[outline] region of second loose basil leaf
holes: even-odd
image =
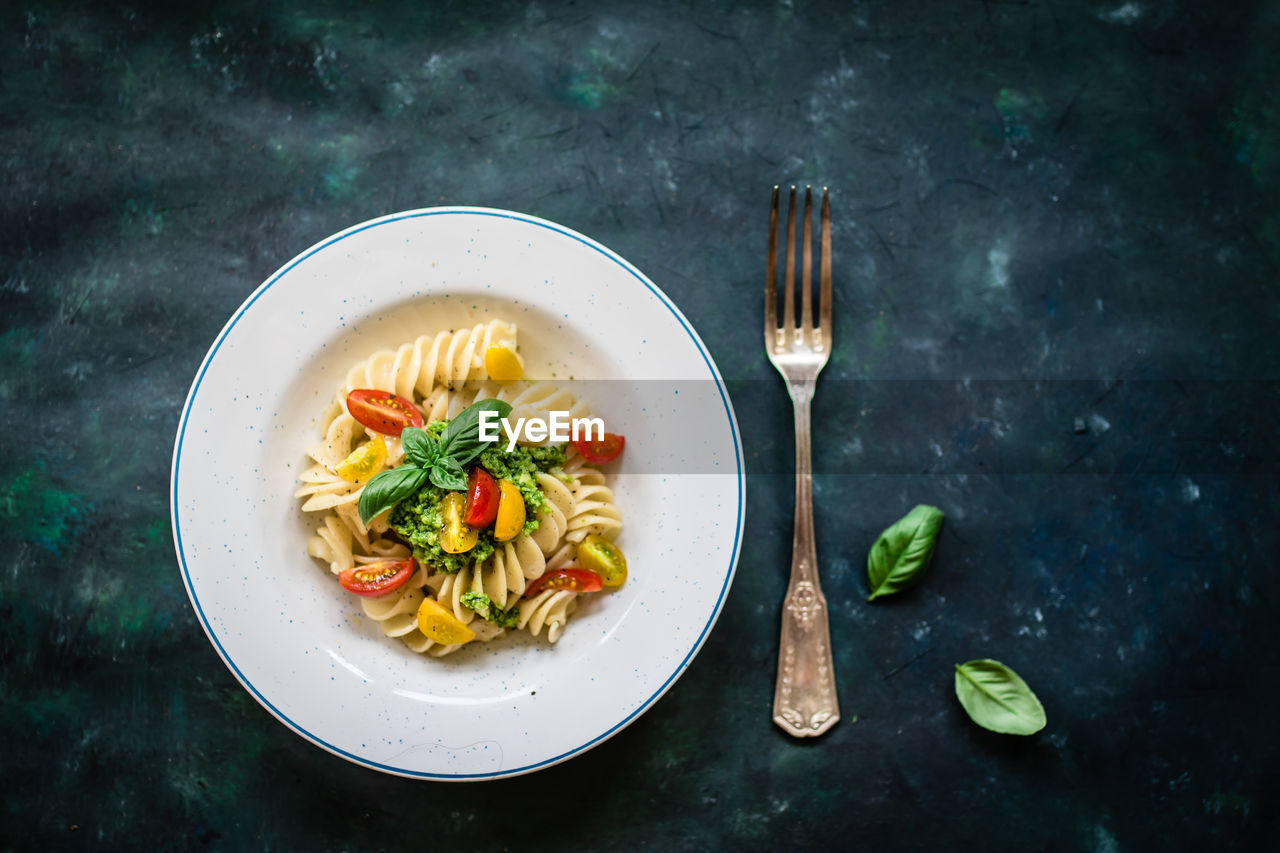
[[[868,556],[867,570],[870,589],[869,601],[881,596],[899,592],[913,585],[928,565],[944,516],[940,509],[926,505],[918,505],[904,517],[884,531],[873,545]]]
[[[1044,728],[1047,721],[1043,706],[1025,681],[1006,665],[992,659],[979,659],[956,665],[955,690],[957,698],[972,720],[980,726],[997,733],[1024,735],[1034,734]]]

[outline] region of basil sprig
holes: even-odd
[[[405,453],[404,464],[376,475],[365,485],[358,502],[358,511],[364,524],[412,495],[428,481],[442,489],[458,491],[466,488],[465,465],[475,459],[491,442],[479,437],[480,414],[487,411],[496,412],[499,418],[506,418],[511,412],[511,405],[493,398],[475,402],[450,421],[438,440],[423,429],[408,426],[401,433],[401,443]]]
[[[1007,666],[992,659],[979,659],[956,665],[955,690],[957,698],[972,720],[980,726],[994,732],[1009,734],[1026,735],[1034,734],[1045,727],[1047,720],[1043,706],[1026,682]]]
[[[868,597],[869,601],[881,596],[899,592],[915,584],[929,563],[944,516],[940,509],[926,505],[918,505],[905,516],[881,533],[868,555],[867,572],[871,593]]]

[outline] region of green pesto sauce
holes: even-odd
[[[486,620],[504,628],[514,628],[519,623],[519,611],[517,606],[513,605],[510,609],[505,611],[498,608],[486,594],[472,591],[461,594],[460,600],[463,605],[480,615]]]
[[[443,525],[441,504],[447,491],[428,482],[408,499],[402,501],[393,509],[388,521],[389,526],[409,545],[418,560],[436,570],[451,574],[485,559],[494,553],[494,542],[491,530],[482,531],[475,547],[464,553],[455,554],[444,551],[439,542],[439,534]]]
[[[518,446],[511,452],[506,451],[505,446],[495,443],[481,453],[478,460],[480,465],[496,479],[506,479],[518,487],[525,501],[527,514],[530,518],[547,507],[547,500],[537,485],[536,474],[564,466],[566,459],[566,445],[553,445],[542,447],[530,447]]]
[[[448,492],[429,482],[393,509],[388,522],[391,529],[411,547],[416,558],[436,570],[449,574],[483,561],[493,554],[496,544],[491,527],[480,531],[477,544],[469,551],[458,554],[447,553],[440,545],[439,536],[442,525],[441,503]],[[535,514],[548,505],[546,499],[537,485],[536,474],[565,464],[566,445],[539,447],[518,446],[509,453],[502,443],[493,443],[475,461],[497,479],[507,479],[517,486],[526,504],[526,521],[523,532],[530,535],[539,525]],[[434,421],[423,428],[437,438],[447,425],[447,421]]]

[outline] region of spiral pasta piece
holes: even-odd
[[[308,554],[329,564],[332,572],[336,574],[354,566],[352,533],[335,514],[325,517],[324,522],[308,540],[307,550]]]
[[[548,507],[537,514],[539,525],[531,536],[546,558],[545,569],[559,568],[571,562],[576,552],[576,544],[565,541],[565,535],[568,529],[568,516],[573,510],[573,496],[569,486],[553,475],[540,472],[536,478],[540,489],[546,498]]]
[[[578,593],[568,590],[544,590],[520,604],[520,619],[516,627],[528,630],[530,634],[536,637],[546,628],[548,642],[555,643],[559,639],[569,615],[576,610]]]
[[[590,466],[571,448],[564,469],[567,475],[573,477],[574,481],[570,489],[573,499],[573,506],[567,517],[566,541],[579,543],[588,535],[594,533],[613,540],[621,529],[622,516],[614,500],[613,492],[606,484],[605,475],[599,469]]]
[[[393,350],[381,350],[352,367],[338,393],[339,402],[343,402],[350,391],[359,388],[371,388],[394,393],[406,399],[429,398],[438,387],[457,388],[465,383],[485,380],[484,354],[489,345],[506,345],[514,351],[517,332],[515,324],[495,319],[469,328],[422,336]]]

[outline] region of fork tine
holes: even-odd
[[[794,295],[795,271],[796,189],[794,185],[790,189],[788,216],[785,278],[783,331],[788,344],[790,344],[795,330],[795,300]]]
[[[812,305],[811,199],[811,188],[806,186],[804,209],[802,242],[801,313],[799,323],[799,339],[810,340],[814,337]]]
[[[821,211],[820,260],[820,323],[818,348],[828,352],[832,342],[832,310],[831,240],[830,209],[827,188],[824,186]]]
[[[770,218],[767,257],[765,323],[765,339],[767,352],[774,353],[778,336],[777,319],[777,287],[776,283],[777,263],[777,228],[779,188],[775,185],[773,191]]]

